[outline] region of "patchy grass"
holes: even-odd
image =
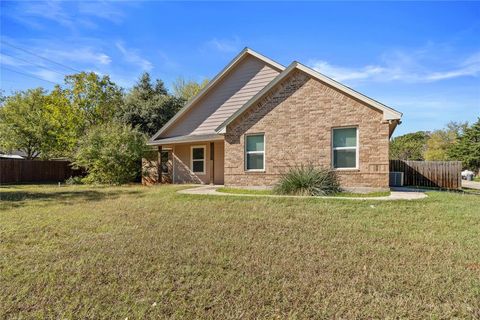
[[[107,318],[112,319],[165,318],[245,318],[415,318],[419,319],[480,318],[480,196],[432,191],[427,199],[415,201],[377,202],[372,201],[350,202],[332,200],[253,197],[222,197],[179,195],[176,186],[143,187],[137,186],[102,188],[79,186],[20,186],[0,188],[0,318]]]

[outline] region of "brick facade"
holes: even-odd
[[[338,170],[339,176],[343,187],[388,188],[389,158],[389,124],[382,120],[382,112],[371,107],[319,81],[300,71],[296,71],[270,91],[268,95],[227,126],[225,137],[225,167],[224,178],[226,186],[272,186],[289,167],[304,164],[311,164],[321,167],[332,167],[332,150],[331,146],[332,128],[347,126],[357,126],[359,138],[359,170]],[[244,135],[251,133],[265,133],[265,172],[245,172],[244,167]]]

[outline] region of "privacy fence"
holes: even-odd
[[[73,176],[78,176],[83,174],[82,170],[73,169],[71,164],[69,161],[43,160],[31,160],[9,159],[0,159],[0,184],[15,183],[47,182],[62,182]]]
[[[461,177],[462,163],[459,161],[416,161],[394,160],[390,160],[390,172],[404,172],[404,186],[414,186],[433,187],[447,189],[461,189]]]

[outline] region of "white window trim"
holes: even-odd
[[[191,146],[190,155],[190,168],[193,174],[202,175],[206,174],[206,146],[204,145],[194,145],[196,146]],[[202,161],[202,159],[193,159],[193,149],[203,149],[203,171],[201,172],[194,172],[193,169],[193,162],[196,161]]]
[[[344,127],[335,127],[331,129],[331,166],[333,170],[344,171],[355,170],[359,170],[359,148],[360,150],[359,139],[360,131],[358,126],[346,126]],[[355,128],[356,130],[356,147],[334,147],[334,131],[338,129],[349,129],[351,128]],[[356,165],[355,167],[343,168],[335,168],[334,163],[334,151],[337,150],[354,150],[352,149],[356,149]]]
[[[266,142],[265,133],[255,133],[245,134],[244,137],[244,170],[247,172],[265,172],[266,164]],[[260,136],[258,135],[262,135],[264,140],[264,150],[262,151],[247,151],[247,137],[252,136]],[[261,169],[248,169],[247,166],[247,155],[250,154],[263,154],[263,168]]]

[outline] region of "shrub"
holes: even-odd
[[[274,189],[275,193],[282,194],[309,196],[317,196],[333,194],[341,191],[337,175],[335,171],[327,168],[316,168],[312,165],[302,166],[292,168],[282,176],[279,182]]]
[[[121,184],[131,182],[140,175],[141,167],[141,160],[144,150],[146,142],[145,135],[127,125],[112,123],[108,125],[93,127],[87,133],[80,141],[79,147],[76,154],[74,165],[85,168],[88,175],[82,181],[86,183],[115,184]]]
[[[66,180],[65,179],[65,184],[68,185],[78,185],[83,184],[83,178],[79,176],[75,176],[77,177],[71,177]]]

